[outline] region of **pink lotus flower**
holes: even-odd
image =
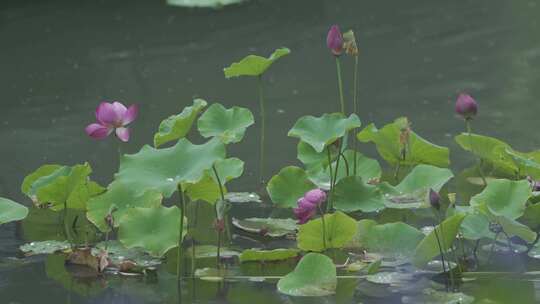
[[[343,43],[344,43],[342,34],[338,25],[332,25],[327,35],[327,46],[332,52],[335,56],[337,56],[341,55],[343,48]]]
[[[95,139],[103,139],[110,135],[114,130],[116,135],[121,141],[125,142],[129,141],[130,135],[130,131],[126,126],[137,118],[138,110],[138,105],[132,105],[127,109],[122,103],[114,101],[113,103],[103,102],[96,108],[96,116],[97,122],[89,125],[85,129],[87,135]]]
[[[303,224],[309,221],[317,212],[319,205],[323,203],[326,199],[326,193],[320,189],[314,189],[305,193],[304,196],[297,201],[297,206],[299,207],[292,209],[297,219],[299,224]]]

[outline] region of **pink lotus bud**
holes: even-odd
[[[437,210],[440,210],[440,196],[437,192],[432,189],[430,189],[429,195],[429,199],[431,206]]]
[[[338,25],[332,25],[327,35],[327,46],[332,52],[335,56],[340,56],[343,50],[343,37]]]
[[[456,113],[462,116],[467,120],[474,118],[475,115],[476,117],[478,107],[477,103],[470,95],[463,93],[458,96],[458,97],[456,101],[455,108]]]

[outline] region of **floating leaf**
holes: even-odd
[[[483,191],[471,198],[470,202],[471,206],[477,206],[483,203],[485,203],[490,212],[497,216],[504,216],[512,219],[516,219],[523,215],[527,201],[532,194],[530,186],[527,180],[517,181],[513,181],[504,179],[490,180]]]
[[[135,189],[137,194],[142,194],[146,191],[152,189],[158,190],[167,198],[171,196],[177,189],[178,183],[194,183],[199,181],[203,176],[205,171],[210,169],[215,162],[225,157],[225,148],[223,144],[217,140],[211,140],[201,145],[195,145],[184,138],[178,141],[173,147],[158,149],[146,145],[136,154],[122,156],[119,173],[116,176],[116,180]]]
[[[310,253],[303,257],[294,270],[278,281],[277,287],[279,292],[292,296],[324,296],[334,294],[337,286],[336,268],[331,259],[322,254]]]
[[[295,233],[298,227],[296,221],[292,219],[268,218],[253,218],[239,219],[233,218],[232,222],[234,226],[242,230],[249,232],[258,234],[263,236],[276,237],[282,237],[287,235],[291,235]]]
[[[260,56],[254,55],[249,55],[244,58],[239,62],[232,63],[228,68],[224,68],[224,73],[226,78],[236,77],[241,76],[259,76],[263,74],[273,63],[281,57],[286,55],[290,53],[290,50],[287,48],[279,48],[272,53],[270,57],[266,58]]]
[[[302,141],[312,146],[316,152],[322,152],[326,146],[333,143],[339,138],[343,137],[350,130],[360,127],[361,123],[360,120],[356,114],[351,114],[347,119],[342,113],[334,113],[330,114],[324,114],[320,117],[315,117],[310,115],[299,118],[293,127],[288,133],[288,136],[298,138]]]
[[[241,3],[246,0],[167,0],[167,4],[172,6],[187,7],[210,8],[220,8],[224,6]]]
[[[416,246],[424,238],[424,234],[416,228],[401,222],[378,225],[372,220],[360,220],[358,226],[358,230],[356,238],[356,244],[370,252],[375,252],[385,257],[396,259],[405,259],[409,258],[414,254]]]
[[[229,202],[234,203],[252,203],[250,202],[258,203],[262,203],[260,196],[258,194],[249,192],[230,192],[225,195],[225,199]]]
[[[300,226],[300,228],[297,236],[298,248],[307,251],[322,251],[325,249],[336,248],[342,248],[353,238],[357,230],[357,224],[354,219],[339,211],[332,214],[327,214],[324,216],[326,239],[326,248],[323,239],[323,232],[322,219],[318,218]]]
[[[366,280],[372,283],[381,284],[388,284],[394,286],[398,286],[410,283],[415,277],[410,273],[403,273],[394,271],[396,272],[380,272],[366,276]]]
[[[6,198],[0,197],[0,225],[14,221],[23,220],[27,216],[29,212],[28,208],[20,204]]]
[[[201,116],[198,121],[198,129],[201,135],[206,138],[211,137],[218,137],[224,144],[235,143],[239,142],[243,139],[246,129],[254,123],[254,119],[253,115],[249,109],[234,106],[227,110],[222,104],[216,103],[210,106]]]
[[[405,159],[402,159],[400,137],[403,118],[398,118],[392,123],[385,126],[381,129],[377,129],[373,123],[369,125],[356,135],[361,142],[373,142],[376,146],[378,152],[384,160],[395,166],[398,162],[402,165],[411,166],[419,164],[424,164],[433,165],[439,167],[448,167],[450,162],[449,157],[449,152],[448,148],[439,146],[431,143],[419,136],[414,131],[410,131],[406,155]]]
[[[140,208],[138,207],[127,210],[120,220],[120,225],[118,237],[122,244],[128,248],[138,247],[142,247],[154,256],[160,257],[164,255],[168,250],[178,246],[180,226],[181,211],[175,206],[169,208],[161,206],[153,208]],[[188,230],[185,227],[184,232],[183,238]]]
[[[431,304],[471,304],[474,302],[475,298],[460,292],[448,292],[440,291],[430,288],[426,288],[428,289],[424,289],[420,295],[410,296],[402,296],[402,303],[407,304],[414,304],[418,303]],[[489,301],[485,303],[499,303]]]
[[[158,131],[154,136],[154,146],[158,147],[166,143],[183,138],[188,134],[192,126],[192,125],[200,111],[208,104],[204,99],[195,99],[192,106],[185,107],[181,113],[176,115],[171,116],[161,122]]]
[[[69,250],[71,247],[70,243],[66,241],[46,240],[48,241],[38,241],[25,244],[20,246],[20,250],[28,256],[32,255],[45,254],[52,254],[56,252],[60,252],[62,251]]]
[[[292,258],[298,256],[300,251],[297,249],[287,249],[282,248],[278,249],[270,250],[250,249],[247,249],[242,252],[240,256],[240,262],[259,261],[263,262],[284,260]]]
[[[113,265],[118,266],[123,265],[126,261],[130,261],[136,264],[136,266],[145,268],[150,267],[156,266],[161,264],[161,260],[157,258],[153,257],[149,255],[140,248],[127,248],[120,243],[119,241],[115,240],[111,240],[107,242],[101,242],[97,244],[93,247],[91,252],[93,256],[98,257],[102,252],[106,252],[108,258]]]
[[[366,184],[359,176],[349,176],[340,180],[334,189],[333,199],[334,207],[338,210],[349,212],[355,211],[372,212],[380,210],[385,208],[384,198],[379,188],[375,186]]]
[[[439,238],[443,252],[447,252],[454,242],[460,226],[466,215],[458,213],[446,219],[431,232],[420,242],[416,248],[412,261],[415,266],[420,267],[424,266],[432,259],[440,254],[439,244],[437,241],[436,232]]]
[[[195,258],[199,259],[208,258],[215,258],[217,255],[217,247],[213,245],[199,245],[195,247]],[[220,257],[228,257],[239,256],[240,254],[239,252],[225,247],[220,247]],[[186,253],[189,254],[190,258],[192,257],[193,248],[190,247],[185,250]]]
[[[87,205],[87,218],[99,229],[104,232],[109,231],[110,229],[105,221],[105,217],[112,211],[113,221],[115,227],[118,227],[120,218],[130,209],[136,207],[141,207],[145,208],[158,207],[161,205],[162,198],[162,194],[155,190],[149,190],[140,195],[136,193],[135,189],[120,182],[114,182],[109,185],[108,190],[104,193],[91,199]]]
[[[289,166],[280,170],[279,174],[272,177],[268,183],[267,187],[267,191],[273,203],[279,207],[288,208],[292,208],[297,206],[297,200],[303,196],[308,191],[317,187],[308,178],[306,173],[303,169],[293,166]]]

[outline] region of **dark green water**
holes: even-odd
[[[458,92],[466,90],[476,97],[480,105],[480,114],[474,125],[475,131],[501,138],[520,150],[537,149],[540,145],[537,129],[537,115],[540,105],[540,1],[470,0],[442,1],[428,0],[406,1],[371,0],[367,1],[297,0],[254,1],[220,10],[186,9],[168,6],[162,1],[38,1],[4,0],[0,5],[0,78],[2,97],[0,103],[0,195],[28,203],[20,192],[20,184],[26,175],[44,163],[92,163],[95,179],[107,185],[117,168],[116,148],[112,141],[95,142],[86,137],[83,128],[94,120],[93,112],[100,99],[115,99],[140,105],[140,117],[133,126],[132,139],[124,152],[136,152],[144,143],[150,143],[160,121],[190,104],[193,97],[257,109],[255,81],[248,79],[225,80],[222,68],[250,53],[267,55],[280,46],[288,46],[293,52],[273,67],[266,76],[267,94],[269,175],[288,165],[296,163],[296,140],[287,138],[286,133],[300,115],[317,115],[338,109],[334,62],[325,46],[325,35],[330,24],[338,22],[344,29],[353,28],[357,34],[360,50],[360,116],[365,124],[374,121],[381,125],[403,115],[408,116],[417,132],[433,142],[450,147],[454,172],[471,165],[474,159],[460,151],[452,137],[463,129],[462,122],[454,116],[453,101]],[[35,259],[22,266],[0,266],[0,303],[165,303],[177,301],[176,282],[165,274],[153,283],[139,278],[122,280],[117,278],[86,282],[81,293],[78,281],[66,280],[64,285],[48,276],[43,259]],[[294,299],[278,294],[273,283],[239,282],[219,286],[215,283],[186,281],[181,287],[183,302],[214,303],[400,303],[400,296],[377,298],[342,282],[338,296],[314,300]],[[463,289],[480,299],[491,296],[503,303],[534,303],[540,296],[538,284],[533,280],[472,282]],[[231,149],[230,153],[246,161],[245,177],[232,186],[232,190],[245,191],[255,188],[258,130],[256,126],[249,129],[245,140]],[[14,256],[22,241],[16,225],[0,226],[0,258]],[[345,66],[346,88],[351,88],[352,66]],[[365,146],[362,151],[374,155],[371,147]],[[513,293],[522,298],[518,301],[508,295]]]

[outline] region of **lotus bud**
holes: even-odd
[[[456,101],[455,108],[456,113],[460,115],[466,119],[466,120],[470,120],[476,116],[478,108],[477,102],[469,95],[464,93],[461,93],[458,97]]]
[[[343,50],[343,37],[338,25],[332,25],[327,35],[327,46],[335,56],[340,56]]]
[[[440,196],[437,192],[432,189],[430,189],[429,195],[429,199],[431,206],[437,210],[440,210]]]
[[[312,190],[311,190],[304,194],[304,198],[308,201],[316,205],[319,205],[326,200],[326,193],[322,190],[317,188]]]

